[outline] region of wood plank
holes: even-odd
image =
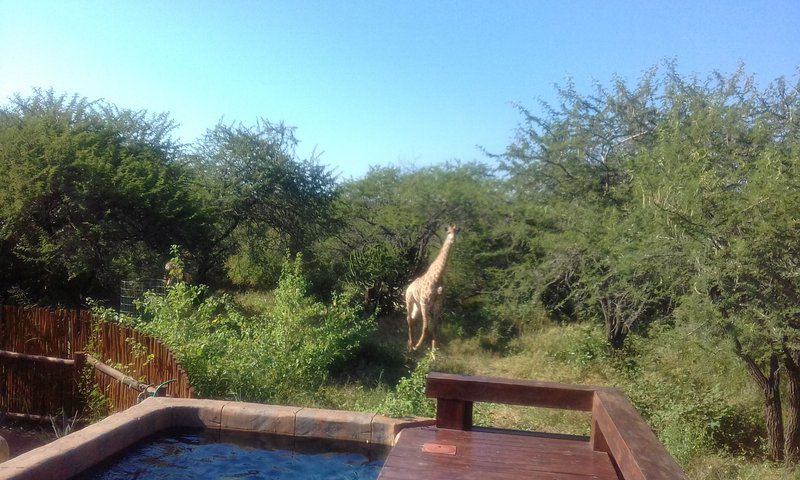
[[[431,427],[405,429],[388,457],[379,477],[380,480],[461,479],[469,480],[520,479],[585,480],[619,480],[607,453],[593,451],[587,441],[476,431],[472,432]],[[456,455],[429,453],[423,453],[422,448],[425,443],[455,446]]]
[[[592,411],[592,400],[597,387],[521,380],[476,376],[466,376],[433,372],[427,375],[426,395],[431,398],[459,400],[473,402],[491,402],[518,405],[586,411]]]
[[[472,426],[473,403],[468,401],[445,399],[438,399],[436,414],[436,426],[442,428],[464,430],[470,430]]]
[[[679,480],[688,478],[628,400],[621,392],[611,389],[603,389],[596,392],[593,411],[593,428],[602,432],[602,438],[595,439],[595,446],[601,448],[605,447],[613,457],[625,479],[640,480]]]
[[[27,361],[57,365],[73,366],[76,363],[73,359],[60,358],[37,355],[26,354],[3,350],[0,350],[0,357],[13,360]]]

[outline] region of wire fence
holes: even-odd
[[[120,295],[120,304],[119,313],[134,316],[142,315],[141,309],[137,306],[138,302],[142,300],[145,292],[151,291],[163,295],[166,289],[164,279],[154,278],[148,278],[139,280],[125,280],[121,282]]]

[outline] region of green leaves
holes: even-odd
[[[214,224],[214,234],[206,239],[197,239],[196,249],[202,250],[205,263],[200,269],[206,271],[218,266],[238,249],[238,260],[234,267],[235,276],[241,277],[242,283],[253,283],[244,267],[253,261],[246,254],[258,254],[262,249],[260,239],[267,236],[278,244],[268,246],[280,255],[287,248],[294,252],[303,250],[330,222],[329,208],[338,193],[333,176],[327,168],[318,164],[315,158],[297,159],[294,149],[297,142],[292,128],[262,120],[252,127],[220,124],[208,131],[196,148],[195,154],[189,157],[198,175],[200,201],[207,210],[208,217]]]
[[[147,294],[144,309],[146,319],[136,322],[137,327],[162,339],[174,350],[201,395],[265,402],[287,401],[299,393],[313,391],[323,384],[331,366],[349,357],[374,328],[374,318],[362,315],[359,309],[346,297],[336,295],[330,305],[318,302],[308,293],[308,284],[303,273],[301,256],[285,263],[271,308],[261,316],[245,317],[227,295],[210,295],[206,288],[179,283],[168,287],[166,296]]]
[[[171,242],[178,243],[184,232],[196,230],[193,206],[187,203],[186,171],[175,162],[177,148],[168,137],[173,125],[166,116],[150,116],[145,113],[122,110],[102,102],[91,102],[79,97],[56,96],[51,92],[36,91],[30,98],[16,97],[0,111],[0,169],[7,175],[8,187],[0,195],[0,243],[4,254],[0,255],[0,293],[12,288],[28,292],[34,301],[77,304],[88,294],[107,299],[116,290],[121,279],[133,276],[161,275],[159,257]]]
[[[16,97],[0,111],[0,169],[8,179],[0,197],[0,297],[10,290],[28,293],[21,301],[80,304],[86,296],[114,300],[121,279],[163,276],[163,264],[170,244],[179,244],[190,252],[192,271],[201,282],[220,281],[225,262],[231,261],[236,279],[242,283],[274,285],[276,277],[266,282],[265,277],[279,269],[284,250],[301,251],[330,223],[329,206],[338,193],[331,173],[313,159],[297,159],[293,129],[261,120],[255,127],[218,125],[190,153],[169,137],[174,125],[168,116],[121,109],[107,103],[37,91],[30,98]],[[266,256],[273,268],[252,275],[250,266],[258,263]]]

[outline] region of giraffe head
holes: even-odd
[[[447,237],[450,238],[454,239],[461,229],[457,226],[454,224],[452,224],[447,227]]]

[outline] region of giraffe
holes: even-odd
[[[431,264],[425,274],[413,280],[406,290],[405,297],[407,315],[408,335],[408,350],[416,350],[422,345],[429,330],[431,337],[431,349],[435,352],[436,344],[436,333],[437,327],[436,322],[441,311],[443,300],[443,275],[451,248],[460,229],[454,225],[450,225],[447,229],[447,236],[436,259]],[[413,326],[421,313],[422,319],[422,331],[418,342],[414,346],[412,334]]]

